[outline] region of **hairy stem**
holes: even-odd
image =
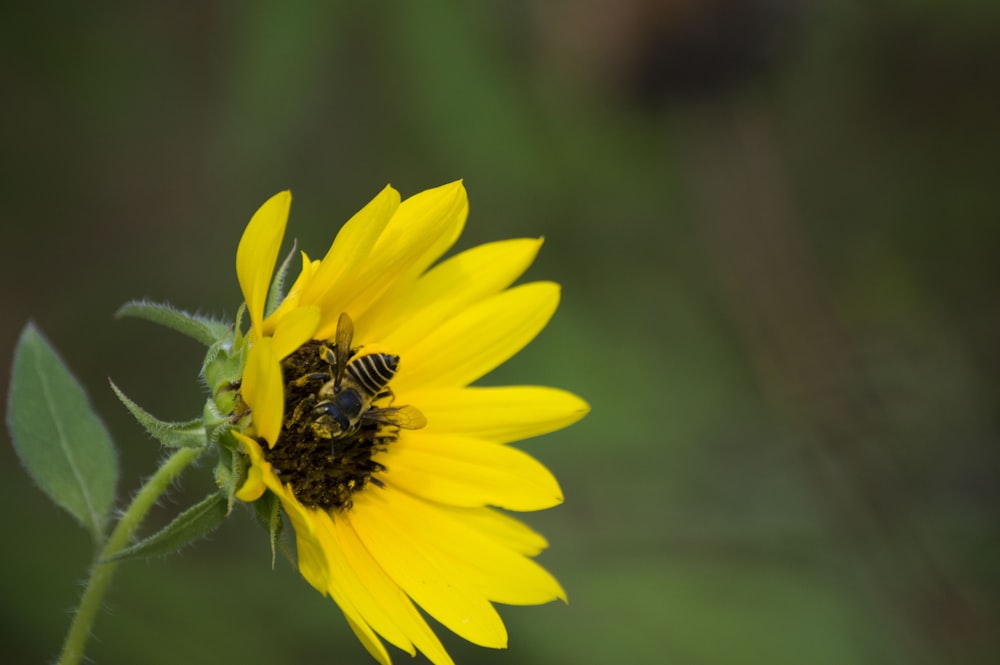
[[[127,546],[136,530],[150,509],[176,478],[202,451],[196,448],[182,448],[173,453],[144,485],[122,516],[96,559],[58,660],[58,665],[77,665],[81,661],[87,640],[118,562],[103,562],[108,558]]]

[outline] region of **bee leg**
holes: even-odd
[[[333,367],[336,367],[338,361],[336,353],[332,348],[324,345],[320,347],[319,352],[320,358]]]
[[[329,380],[329,375],[317,372],[303,375],[293,381],[290,382],[290,385],[300,388],[311,383],[322,382]]]
[[[392,390],[387,386],[380,390],[372,401],[375,402],[382,402],[382,400],[386,400],[384,406],[391,406],[395,399],[395,396]]]
[[[299,423],[301,428],[301,424],[311,411],[315,403],[316,399],[314,395],[307,395],[297,404],[291,418],[289,420],[290,423]]]
[[[339,428],[333,419],[325,415],[321,415],[310,422],[310,427],[313,433],[319,438],[332,440],[336,438]]]
[[[385,483],[380,479],[373,475],[373,473],[382,472],[386,471],[385,465],[373,461],[374,468],[366,474],[367,479],[378,487],[383,488],[385,487]]]

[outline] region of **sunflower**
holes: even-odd
[[[236,497],[251,503],[268,491],[277,497],[295,533],[299,571],[314,588],[333,599],[364,646],[381,664],[391,662],[383,639],[414,656],[417,649],[437,665],[453,662],[418,608],[464,639],[484,647],[505,648],[508,634],[493,604],[532,605],[566,597],[558,581],[531,558],[548,545],[543,537],[503,511],[533,511],[560,504],[563,495],[555,478],[542,464],[509,443],[563,428],[586,415],[588,404],[567,391],[537,386],[474,387],[473,383],[521,350],[544,328],[559,302],[559,285],[541,281],[510,287],[532,263],[542,240],[517,239],[484,244],[437,263],[459,237],[469,210],[463,183],[455,182],[402,199],[388,186],[345,224],[321,261],[302,254],[302,269],[279,303],[271,283],[292,200],[288,191],[272,196],[251,218],[237,250],[237,273],[250,321],[245,362],[239,387],[245,417],[235,433],[250,464],[246,479]]]

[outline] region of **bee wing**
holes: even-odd
[[[385,424],[394,425],[406,429],[421,429],[427,425],[427,420],[423,413],[416,407],[409,405],[398,407],[391,407],[372,409],[364,414],[364,418],[367,420]]]
[[[350,317],[346,312],[342,312],[339,316],[335,340],[336,365],[335,385],[340,387],[350,354],[350,347],[354,332],[353,323]]]

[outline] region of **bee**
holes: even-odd
[[[396,407],[373,407],[374,400],[392,395],[388,385],[399,367],[399,356],[385,353],[363,353],[352,356],[353,323],[346,311],[339,316],[334,347],[321,346],[319,352],[321,359],[331,366],[329,373],[316,372],[299,377],[294,383],[299,386],[324,381],[315,394],[297,405],[295,420],[299,420],[308,411],[311,416],[309,425],[317,437],[334,441],[352,436],[367,424],[395,426],[406,429],[420,429],[427,425],[426,417],[415,407],[409,405]]]

